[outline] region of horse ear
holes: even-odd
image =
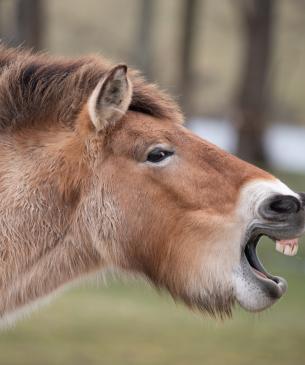
[[[105,76],[102,78],[93,91],[88,101],[88,109],[91,120],[97,131],[103,130],[109,125],[114,123],[121,119],[128,109],[132,98],[132,86],[127,74],[127,65],[117,65],[107,72]]]

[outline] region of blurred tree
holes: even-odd
[[[153,77],[151,65],[152,61],[152,52],[151,48],[152,32],[152,26],[154,7],[155,3],[154,0],[141,0],[141,6],[139,24],[139,35],[138,42],[135,49],[136,58],[135,62],[139,68],[145,75],[146,78],[151,81]]]
[[[3,23],[3,18],[4,14],[3,7],[3,0],[0,0],[0,42],[6,41],[5,40],[5,31]]]
[[[184,112],[186,116],[190,116],[191,108],[191,93],[193,82],[192,64],[193,49],[195,42],[196,16],[198,9],[199,1],[203,0],[183,0],[182,17],[183,15],[182,24],[181,54],[180,73],[181,77],[180,84],[179,88],[180,88],[179,92],[182,99],[181,101]]]
[[[268,107],[270,104],[270,81],[268,77],[268,73],[271,59],[272,43],[272,34],[274,18],[274,0],[239,0],[238,5],[243,26],[244,44],[244,61],[241,73],[241,78],[237,98],[237,124],[239,131],[238,155],[244,159],[261,165],[266,164],[266,158],[263,143],[263,135],[265,130]]]
[[[44,0],[16,0],[15,17],[15,28],[14,45],[17,46],[21,44],[27,47],[32,48],[38,50],[42,48],[43,35],[44,21]]]

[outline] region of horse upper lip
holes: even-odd
[[[286,239],[297,238],[301,236],[305,231],[305,222],[302,224],[296,224],[289,222],[256,222],[249,227],[246,234],[243,246],[243,250],[248,242],[256,240],[258,241],[260,237],[264,235],[275,241],[276,240],[282,240]]]
[[[255,224],[254,230],[262,233],[277,239],[290,239],[288,238],[299,236],[303,234],[305,229],[305,208],[303,195],[299,194],[299,198],[289,195],[274,195],[268,198],[260,204],[257,212],[259,217],[260,222]]]

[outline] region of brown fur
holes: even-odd
[[[52,292],[66,283],[88,274],[110,267],[143,274],[157,286],[167,288],[175,298],[181,298],[191,306],[207,310],[211,313],[229,313],[234,300],[231,288],[213,276],[208,280],[202,267],[210,267],[219,257],[218,249],[229,253],[229,246],[219,247],[220,243],[231,238],[240,223],[233,219],[241,188],[251,179],[273,179],[269,174],[243,162],[195,136],[181,126],[182,116],[174,102],[154,86],[146,83],[134,70],[129,72],[134,91],[129,110],[122,119],[102,133],[97,133],[89,117],[87,101],[96,85],[110,66],[98,57],[82,58],[76,61],[53,59],[45,55],[33,55],[27,52],[1,48],[0,53],[0,231],[0,314],[4,316]],[[155,169],[144,163],[147,148],[156,143],[165,143],[174,147],[176,162],[165,168]],[[195,290],[196,286],[203,289],[199,292]]]
[[[0,126],[2,130],[8,128],[20,128],[35,123],[46,122],[45,115],[49,116],[47,121],[59,121],[63,124],[73,126],[76,117],[96,85],[110,67],[110,63],[98,57],[84,57],[76,60],[56,59],[43,54],[39,55],[34,55],[24,50],[8,49],[0,45],[0,70],[1,74],[0,87]],[[182,122],[182,117],[176,104],[166,95],[151,84],[147,84],[137,71],[131,70],[130,75],[133,85],[133,98],[130,106],[130,110],[141,112],[159,118],[173,118],[178,122]]]

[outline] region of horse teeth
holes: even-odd
[[[281,253],[288,256],[293,256],[297,254],[298,248],[298,241],[295,239],[291,240],[282,240],[276,241],[276,250]]]
[[[284,254],[285,246],[286,245],[281,244],[281,243],[280,241],[276,241],[276,250],[279,252]]]
[[[286,245],[284,249],[284,254],[288,256],[291,256],[292,254],[292,246],[288,245]]]
[[[292,256],[296,255],[298,251],[298,244],[295,244],[292,249]]]

